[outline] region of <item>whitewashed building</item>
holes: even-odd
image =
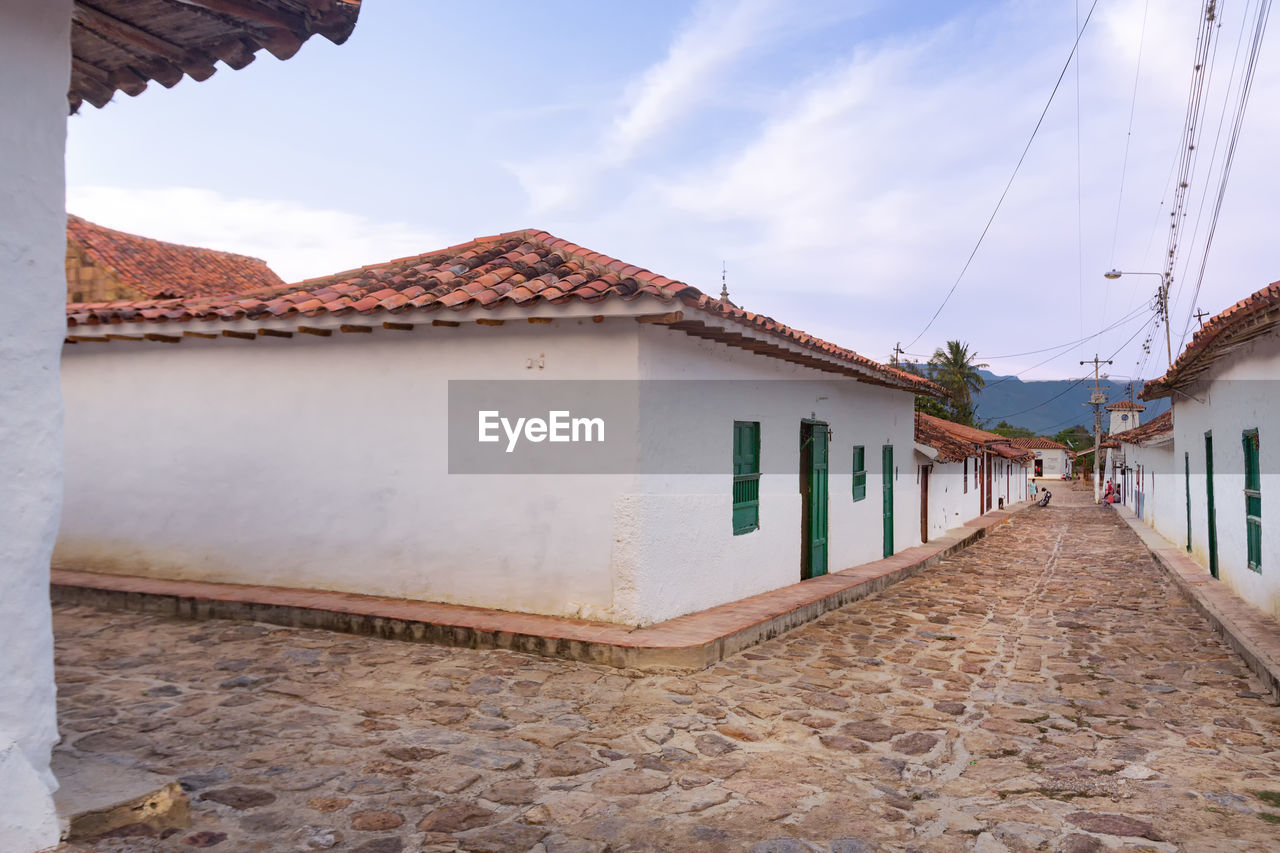
[[[980,517],[986,512],[1026,500],[1028,496],[1028,471],[1034,457],[1028,452],[1014,448],[1006,437],[918,412],[916,416],[915,439],[918,446],[917,477],[920,483],[922,535],[926,541]]]
[[[1147,409],[1143,405],[1127,399],[1123,399],[1105,406],[1109,420],[1107,432],[1112,435],[1137,428],[1141,425],[1141,414]]]
[[[1274,617],[1280,618],[1280,536],[1272,535],[1277,525],[1266,523],[1269,496],[1280,494],[1276,463],[1280,456],[1280,386],[1280,281],[1262,289],[1206,322],[1165,375],[1145,385],[1143,399],[1171,398],[1173,408],[1172,487],[1164,491],[1183,494],[1182,526],[1177,523],[1178,512],[1157,516],[1158,528],[1165,536],[1187,548],[1193,558],[1245,600]]]
[[[1034,453],[1034,460],[1031,470],[1031,477],[1059,479],[1069,475],[1072,469],[1073,455],[1068,447],[1051,439],[1043,437],[1011,439],[1012,446]]]
[[[1185,518],[1184,494],[1174,477],[1173,417],[1171,409],[1146,424],[1112,435],[1108,444],[1115,444],[1108,451],[1111,469],[1120,471],[1118,483],[1124,505],[1128,506],[1140,519],[1172,541],[1179,536],[1178,526]]]
[[[202,81],[215,71],[217,61],[241,69],[263,45],[283,59],[294,54],[313,32],[341,43],[353,28],[360,5],[339,0],[260,0],[215,14],[175,0],[114,0],[110,15],[71,0],[0,0],[0,212],[0,288],[6,309],[0,313],[0,343],[4,365],[0,382],[0,494],[3,498],[0,525],[0,681],[0,849],[20,853],[56,844],[60,831],[51,798],[58,784],[49,769],[51,749],[57,738],[48,569],[62,502],[61,409],[58,366],[64,333],[66,228],[64,158],[67,115],[85,101],[103,107],[118,90],[138,95],[152,79],[171,87],[187,74]],[[275,17],[275,25],[247,21],[242,14]]]
[[[937,386],[645,270],[536,231],[519,231],[250,296],[69,306],[63,380],[66,407],[67,499],[53,564],[88,571],[357,592],[635,624],[652,623],[881,558],[921,542],[913,454],[914,394],[939,392]],[[603,440],[584,440],[596,420]]]

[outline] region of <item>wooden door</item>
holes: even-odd
[[[929,480],[932,466],[926,465],[921,467],[920,480],[920,520],[921,542],[926,544],[929,540],[928,508],[929,502]]]
[[[882,506],[883,528],[883,557],[890,557],[894,552],[894,542],[893,481],[894,473],[893,450],[892,445],[885,445],[882,449]]]
[[[1213,447],[1211,432],[1206,432],[1204,436],[1206,459],[1206,485],[1209,569],[1212,577],[1219,578],[1217,543],[1215,500],[1214,498]]]
[[[823,575],[828,572],[829,430],[827,423],[815,421],[802,421],[801,426],[800,478],[802,497],[802,557],[801,578],[806,579]]]

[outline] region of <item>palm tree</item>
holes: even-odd
[[[986,385],[978,370],[988,367],[986,363],[975,364],[976,352],[970,353],[968,345],[957,340],[947,341],[945,350],[941,348],[936,350],[929,363],[932,368],[932,379],[948,392],[952,420],[973,426],[975,409],[972,397]]]

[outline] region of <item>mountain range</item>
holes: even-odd
[[[1092,408],[1088,405],[1093,386],[1093,380],[1049,380],[1023,381],[1015,376],[1000,376],[985,370],[980,370],[987,385],[976,397],[978,423],[989,429],[1001,421],[1031,430],[1040,435],[1051,436],[1062,430],[1078,424],[1092,429]],[[1137,401],[1135,396],[1141,391],[1142,382],[1135,382],[1133,388],[1134,400],[1148,407],[1142,414],[1142,423],[1168,410],[1170,400]],[[1102,379],[1099,384],[1109,403],[1129,398],[1129,384]],[[1110,417],[1104,412],[1103,427],[1105,432]]]

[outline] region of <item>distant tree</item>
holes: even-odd
[[[1074,451],[1078,451],[1087,447],[1093,447],[1093,433],[1081,425],[1078,425],[1062,430],[1053,436],[1054,440],[1069,447]]]
[[[1033,431],[1022,427],[1015,426],[1003,420],[988,430],[1007,438],[1030,438],[1036,435]]]
[[[946,403],[934,397],[925,395],[915,395],[915,411],[946,419],[950,419],[950,412]],[[918,376],[928,379],[933,379],[932,371],[929,365],[914,361],[893,361],[893,366]]]
[[[990,366],[984,363],[975,363],[977,352],[971,353],[967,344],[957,340],[947,341],[946,347],[937,349],[929,362],[932,380],[941,386],[948,392],[948,405],[951,420],[968,425],[974,425],[975,408],[974,397],[986,384],[978,370]]]

